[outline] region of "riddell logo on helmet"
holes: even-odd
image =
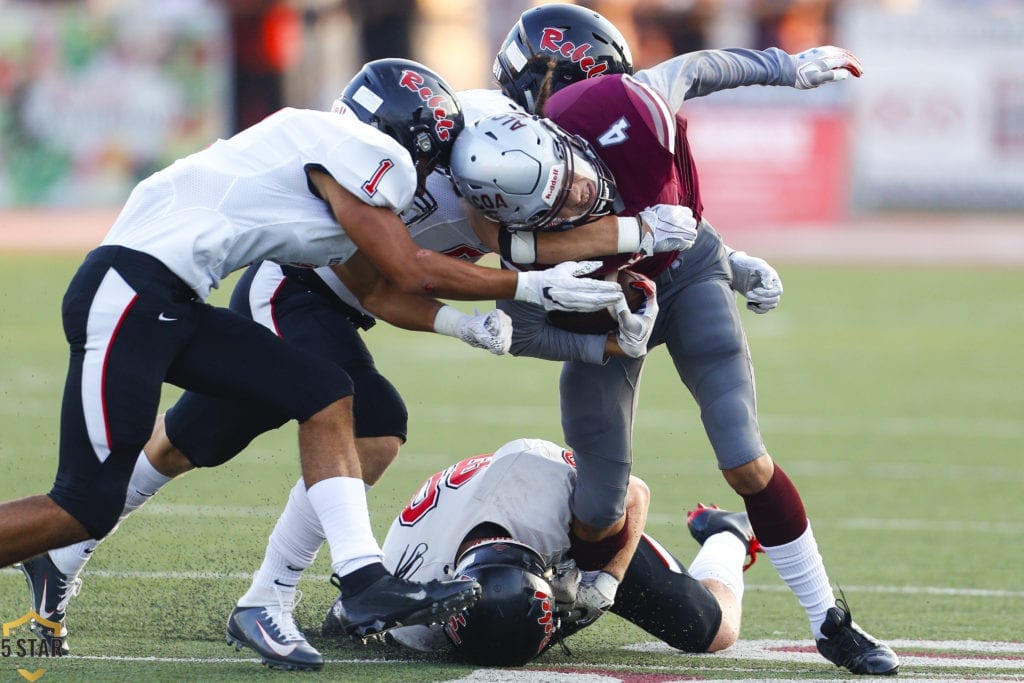
[[[451,131],[454,127],[454,122],[448,118],[449,114],[444,105],[446,96],[433,93],[432,89],[424,85],[424,78],[422,74],[411,70],[403,70],[399,82],[401,86],[415,92],[431,111],[436,122],[435,130],[439,139],[443,141],[449,140],[451,136]]]
[[[561,175],[559,167],[553,167],[550,172],[546,188],[542,197],[545,202],[550,206],[553,200],[552,199],[561,187]]]
[[[553,613],[551,597],[541,591],[535,591],[534,598],[541,602],[542,615],[538,619],[538,623],[544,626],[545,635],[538,648],[537,653],[542,652],[554,634],[555,624]]]
[[[586,55],[593,46],[589,43],[584,43],[578,46],[570,41],[564,40],[564,30],[549,27],[543,30],[540,44],[540,48],[560,55],[577,64],[588,79],[599,75],[607,70],[607,64],[597,62],[594,58]]]

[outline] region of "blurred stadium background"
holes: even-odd
[[[1021,646],[1021,436],[1024,234],[1024,0],[601,0],[588,3],[626,32],[638,69],[683,51],[711,47],[780,47],[794,53],[822,43],[845,46],[863,58],[866,77],[808,93],[782,88],[743,88],[686,103],[708,217],[732,244],[779,265],[787,289],[782,308],[747,328],[756,352],[763,425],[807,497],[833,575],[853,596],[861,622],[882,637],[932,638],[936,641],[896,641],[911,677],[1021,680]],[[134,184],[152,172],[285,106],[326,108],[364,60],[408,55],[437,69],[457,88],[490,87],[492,54],[521,10],[538,3],[513,0],[0,0],[0,398],[0,500],[48,489],[55,463],[56,423],[66,350],[60,330],[59,299],[81,256],[99,242]],[[73,616],[75,647],[88,656],[44,666],[82,680],[253,678],[257,672],[248,653],[226,659],[222,623],[245,583],[295,475],[292,430],[267,435],[235,464],[171,487],[98,553]],[[554,367],[541,361],[500,359],[424,334],[413,345],[406,334],[379,325],[370,342],[379,362],[407,396],[415,438],[370,500],[379,539],[396,505],[434,468],[532,429],[537,436],[559,439]],[[689,559],[694,548],[679,520],[679,507],[698,500],[736,504],[710,461],[697,418],[661,352],[649,361],[638,428],[643,475],[656,487],[652,532]],[[628,662],[619,646],[639,639],[610,622],[585,639],[583,662],[656,674],[686,665],[695,677],[818,678],[837,675],[809,650],[803,617],[767,565],[749,577],[744,640],[791,638],[798,658],[785,666],[758,653],[695,660],[645,653]],[[351,678],[419,681],[462,675],[465,668],[381,665],[334,643],[316,642]],[[1015,641],[983,662],[941,669],[935,653],[963,652],[965,635],[980,642]],[[331,594],[321,556],[299,623],[316,625]],[[14,569],[0,572],[0,621],[23,610],[23,581]],[[509,406],[488,398],[505,382],[517,384]],[[553,653],[546,666],[579,667],[582,661]],[[130,643],[112,625],[133,614]],[[223,303],[232,282],[213,297]]]
[[[1024,2],[1003,0],[587,0],[627,34],[638,69],[678,53],[708,47],[780,47],[792,53],[820,44],[842,44],[864,59],[864,79],[809,92],[759,87],[724,92],[686,104],[709,217],[731,243],[773,258],[977,261],[1020,264],[1024,251]],[[284,106],[326,108],[363,61],[386,56],[411,56],[439,70],[456,88],[489,87],[492,55],[519,12],[537,3],[520,0],[55,0],[27,2],[0,0],[0,248],[58,246],[84,250],[98,241],[133,185],[151,172]]]

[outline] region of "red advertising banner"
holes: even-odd
[[[789,105],[753,106],[743,104],[711,105],[702,102],[699,107],[687,107],[689,134],[700,174],[701,191],[707,219],[721,231],[753,228],[760,226],[776,228],[809,223],[828,225],[844,219],[848,209],[849,162],[846,115],[838,108],[806,108]]]

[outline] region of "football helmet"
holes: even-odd
[[[452,177],[460,194],[492,220],[502,223],[514,230],[552,230],[577,225],[612,212],[616,194],[614,182],[608,169],[586,141],[561,129],[551,121],[523,113],[510,112],[481,118],[465,128],[453,147],[451,165]],[[586,194],[582,199],[585,205],[577,207],[568,216],[564,211],[575,182],[582,177],[588,180]]]
[[[525,11],[502,43],[493,65],[493,75],[507,95],[529,111],[535,111],[538,102],[569,84],[604,74],[633,74],[631,53],[624,37],[612,23],[596,12],[576,5],[559,3],[539,6]]]
[[[420,63],[407,59],[389,58],[368,62],[350,82],[331,108],[335,112],[351,111],[362,121],[389,135],[408,151],[418,172],[419,184],[413,208],[402,215],[407,224],[420,220],[436,210],[436,201],[425,188],[425,178],[436,168],[447,169],[454,141],[465,125],[460,103],[453,90],[440,75]]]
[[[537,551],[526,545],[510,539],[487,539],[463,552],[455,570],[455,577],[474,579],[482,588],[481,598],[465,612],[450,617],[444,627],[444,631],[459,655],[471,664],[485,666],[520,666],[527,663],[547,648],[558,630],[558,620],[555,615],[553,591],[549,581],[550,574]]]

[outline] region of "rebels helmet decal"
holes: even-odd
[[[594,46],[589,43],[583,43],[577,46],[572,42],[565,39],[565,31],[555,27],[545,27],[542,32],[539,47],[541,51],[548,51],[569,60],[577,65],[587,78],[595,77],[607,71],[609,64],[597,62],[594,57],[588,55]]]
[[[547,646],[555,633],[557,623],[554,618],[553,609],[553,601],[551,596],[538,590],[534,592],[534,599],[540,602],[540,608],[542,613],[537,619],[537,623],[544,627],[545,636],[538,646],[537,654],[541,653]]]
[[[445,104],[448,100],[444,94],[436,94],[431,88],[424,85],[425,79],[421,73],[411,70],[404,70],[398,82],[401,86],[416,93],[431,111],[435,122],[435,132],[441,141],[448,141],[452,137],[455,126],[455,122],[449,113],[450,105],[447,109]]]

